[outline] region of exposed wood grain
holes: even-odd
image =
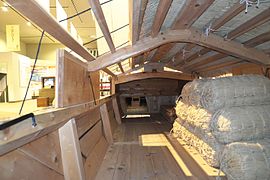
[[[109,144],[113,143],[112,132],[111,124],[110,123],[110,119],[107,106],[108,105],[104,104],[100,106],[100,110],[103,126],[104,134],[106,139]]]
[[[95,16],[101,30],[103,34],[110,49],[110,50],[112,53],[115,52],[115,48],[110,32],[104,15],[100,4],[99,1],[95,0],[88,0],[89,3]]]
[[[219,52],[235,56],[236,57],[244,59],[251,62],[265,64],[270,64],[270,57],[261,51],[257,50],[253,48],[245,48],[242,44],[232,41],[227,41],[217,35],[211,34],[208,36],[198,31],[194,30],[170,30],[161,35],[154,38],[149,37],[145,38],[133,46],[129,46],[119,49],[115,53],[102,56],[98,58],[94,61],[88,63],[88,71],[94,71],[124,60],[138,55],[151,50],[163,44],[174,42],[186,42],[195,43],[201,46],[207,47]]]
[[[97,121],[101,120],[100,111],[98,107],[97,107],[90,110],[75,117],[77,130],[78,134],[79,138],[80,137],[94,125]]]
[[[218,65],[213,65],[211,66],[198,69],[195,69],[196,72],[204,72],[217,70],[225,67],[241,63],[243,61],[239,61],[231,60],[232,61],[228,61],[224,63],[216,64]]]
[[[220,53],[219,53],[215,55],[207,58],[205,59],[200,60],[199,58],[194,60],[189,63],[187,63],[183,66],[181,67],[184,69],[191,70],[189,69],[194,69],[194,67],[198,68],[200,66],[216,61],[223,58],[228,57],[228,55]],[[253,38],[243,43],[246,47],[251,48],[253,48],[270,40],[270,31],[265,33],[264,33]]]
[[[75,119],[71,119],[71,120],[67,122],[64,126],[59,129],[59,137],[61,149],[61,153],[62,159],[63,164],[64,176],[66,180],[74,180],[72,179],[84,180],[85,178],[85,174],[82,161],[82,156],[81,154],[79,140],[77,132]]]
[[[192,24],[203,14],[214,1],[215,0],[200,0],[202,1],[194,0],[188,0],[190,1],[186,1],[184,5],[178,15],[172,27],[174,29],[183,29],[191,27]]]
[[[86,178],[87,180],[91,180],[95,179],[95,177],[99,169],[105,155],[108,148],[108,144],[105,138],[102,136],[99,141],[96,145],[91,153],[90,153],[85,162],[84,167],[86,174]]]
[[[151,37],[152,35],[152,37],[156,36],[159,32],[162,25],[168,12],[172,2],[172,0],[163,0],[159,1],[159,4],[157,10],[152,27]]]
[[[64,176],[49,168],[43,164],[38,161],[37,161],[26,154],[18,150],[15,150],[3,156],[0,156],[0,179],[7,180],[31,179],[47,180],[50,179],[60,180],[64,180]]]
[[[119,108],[117,101],[117,97],[115,96],[112,100],[113,108],[115,116],[115,118],[118,124],[121,124],[122,120],[120,113]]]
[[[20,151],[39,162],[51,169],[63,175],[63,168],[62,163],[60,146],[58,132],[56,131],[54,132],[49,134],[29,143],[23,146],[18,149]]]
[[[122,76],[118,76],[117,81],[116,79],[116,84],[120,84],[125,83],[132,81],[145,79],[152,78],[165,78],[169,79],[186,80],[191,80],[193,79],[192,75],[183,73],[173,72],[149,72],[145,73],[138,73]]]
[[[96,125],[92,127],[90,131],[81,138],[79,142],[80,143],[80,147],[81,151],[85,158],[86,157],[91,153],[91,152],[97,143],[100,139],[101,138],[103,129],[102,128],[102,122],[100,121],[98,121]]]
[[[233,18],[243,11],[244,11],[245,7],[243,4],[237,3],[234,6],[227,11],[219,18],[215,20],[212,24],[211,28],[216,30],[218,29]],[[188,62],[192,60],[197,58],[198,56],[198,52],[188,58],[187,61]],[[199,51],[200,55],[206,54],[207,53],[211,51],[208,49],[203,49]]]
[[[0,156],[6,153],[24,145],[56,130],[65,124],[68,120],[72,118],[88,111],[92,109],[95,105],[93,101],[85,103],[66,108],[56,109],[51,109],[44,112],[35,114],[35,118],[37,122],[37,127],[33,128],[30,121],[24,121],[15,125],[11,127],[5,132],[0,132]],[[96,100],[98,106],[99,105],[111,100],[112,96],[101,99]]]
[[[249,31],[257,27],[270,20],[270,8],[268,8],[258,15],[253,18],[249,20],[232,31],[228,33],[228,39],[233,39],[240,36],[240,35],[244,34]]]
[[[75,60],[78,59],[64,50],[62,48],[58,54],[56,67],[57,71],[57,74],[60,75],[56,80],[56,85],[58,90],[60,94],[56,95],[58,99],[57,100],[57,107],[64,107],[82,103],[93,101],[94,99],[91,84],[93,86],[94,94],[96,99],[99,99],[99,71],[91,73],[91,82],[90,79],[89,73],[87,70],[85,63]],[[92,80],[92,84],[91,83]]]
[[[101,70],[103,71],[109,75],[113,77],[117,76],[107,68],[105,68]]]

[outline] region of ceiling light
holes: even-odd
[[[8,8],[6,6],[2,6],[1,9],[3,12],[8,12]]]
[[[28,25],[26,26],[31,26],[32,25],[31,22],[28,21],[26,24]]]

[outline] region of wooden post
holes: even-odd
[[[109,116],[108,109],[106,103],[104,103],[104,104],[100,106],[100,112],[103,124],[103,128],[105,137],[109,144],[112,144],[113,142],[112,132]]]
[[[113,108],[116,120],[118,124],[121,124],[121,115],[120,114],[118,105],[117,100],[117,96],[114,96],[112,99]]]
[[[62,158],[63,168],[65,180],[71,180],[76,179],[81,180],[85,180],[85,174],[82,161],[82,156],[81,154],[79,140],[76,127],[75,119],[71,119],[63,126],[59,129],[59,137],[61,149],[61,154]]]

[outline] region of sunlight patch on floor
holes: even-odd
[[[178,164],[181,169],[182,169],[186,176],[192,176],[192,174],[189,170],[186,165],[178,154],[172,146],[168,141],[164,135],[165,134],[144,134],[139,137],[139,138],[141,141],[142,146],[166,146]]]
[[[186,165],[178,154],[175,150],[174,148],[165,136],[164,134],[143,134],[139,136],[141,146],[166,146],[178,164],[182,169],[186,176],[192,176],[192,173],[191,173]],[[203,170],[208,176],[225,176],[225,174],[221,171],[208,165],[206,162],[193,147],[188,147],[190,146],[185,145],[184,141],[177,139],[177,140],[187,152],[197,163]]]

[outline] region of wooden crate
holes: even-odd
[[[37,107],[48,107],[49,105],[49,97],[41,97],[37,98]]]

